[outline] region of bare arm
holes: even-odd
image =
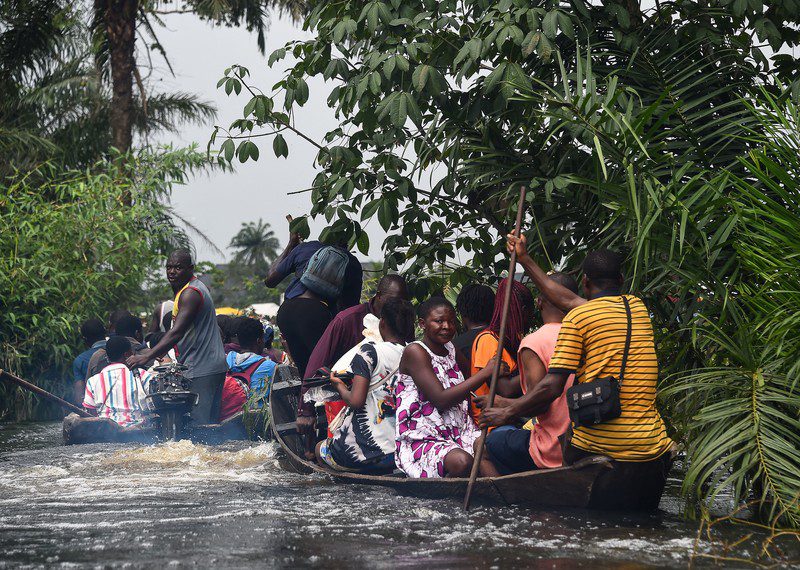
[[[504,375],[506,376],[499,376],[497,385],[496,394],[506,398],[516,398],[522,395],[522,392],[520,387],[519,376]]]
[[[168,331],[154,347],[131,357],[127,361],[128,367],[144,367],[148,362],[165,354],[186,334],[196,317],[202,304],[202,296],[197,290],[187,288],[181,294],[179,300],[179,309],[172,328]]]
[[[507,248],[509,252],[516,250],[517,260],[542,294],[555,306],[566,312],[587,302],[587,300],[574,293],[565,287],[549,278],[546,274],[530,256],[527,251],[527,241],[524,235],[517,237],[511,234],[507,237],[508,241]]]
[[[343,401],[350,407],[356,409],[360,409],[365,405],[369,384],[369,379],[359,375],[355,375],[350,389],[348,389],[344,382],[335,376],[333,372],[331,374],[331,381],[333,385],[339,393]]]
[[[287,276],[278,271],[278,268],[283,261],[296,246],[301,242],[301,238],[299,234],[295,232],[290,234],[290,238],[284,250],[274,261],[270,267],[264,282],[265,286],[271,288],[275,287]]]
[[[547,373],[545,366],[542,361],[534,351],[529,348],[523,348],[520,354],[519,364],[524,372],[525,386],[525,392],[527,393],[535,389],[539,382],[544,378]]]
[[[546,373],[546,369],[536,354],[530,349],[524,348],[520,353],[518,364],[520,369],[524,371],[524,376],[526,383],[525,393],[529,392],[542,379]],[[507,407],[515,399],[520,397],[523,393],[521,384],[522,380],[522,376],[506,377],[503,383],[498,385],[498,392],[493,403],[493,407]],[[488,395],[475,397],[473,400],[478,408],[482,409],[487,406]],[[510,394],[512,391],[509,385],[511,382],[515,383],[515,390],[512,396],[500,391],[502,385]]]
[[[461,384],[444,389],[433,370],[431,360],[425,349],[417,345],[411,345],[404,351],[400,365],[400,372],[411,376],[418,389],[440,412],[451,408],[467,398],[469,393],[491,378],[491,367],[487,366]]]
[[[534,388],[518,399],[509,401],[507,406],[483,410],[478,422],[481,427],[503,425],[507,424],[515,417],[536,415],[544,412],[551,403],[561,395],[568,378],[568,374],[554,373],[548,373],[543,379],[536,384]]]

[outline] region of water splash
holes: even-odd
[[[325,477],[291,475],[277,466],[278,451],[274,444],[237,442],[211,447],[186,441],[141,446],[101,445],[65,447],[52,444],[36,449],[0,444],[0,566],[105,565],[159,566],[188,565],[227,567],[268,566],[420,566],[475,567],[540,565],[545,560],[549,567],[598,566],[685,565],[694,543],[696,527],[678,517],[675,511],[635,517],[578,511],[540,512],[514,508],[476,508],[466,515],[457,501],[434,501],[401,497],[388,489],[335,485]],[[38,432],[24,441],[46,441],[48,436]],[[670,510],[677,500],[661,504]],[[55,435],[59,426],[49,428]]]

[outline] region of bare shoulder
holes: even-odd
[[[417,367],[425,362],[425,361],[430,362],[430,358],[424,348],[417,343],[411,343],[404,348],[400,363],[400,370],[402,373],[409,374],[408,369]]]

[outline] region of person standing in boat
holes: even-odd
[[[124,427],[141,423],[145,420],[144,403],[146,394],[145,387],[150,378],[147,372],[140,368],[129,369],[125,362],[133,353],[131,343],[127,337],[119,335],[108,339],[105,349],[109,363],[98,373],[90,377],[86,382],[83,406],[90,414],[103,418],[107,418]]]
[[[348,251],[340,238],[332,237],[330,247],[317,240],[304,242],[298,233],[291,232],[286,248],[273,263],[264,281],[267,287],[274,288],[288,277],[293,276],[277,314],[276,321],[301,378],[305,378],[310,355],[332,318],[340,311],[356,305],[360,302],[363,274],[360,262]],[[325,282],[308,273],[313,261],[313,269],[320,269],[328,275],[338,274],[342,279],[336,283]]]
[[[572,385],[575,375],[570,375],[561,394],[543,413],[539,413],[530,427],[519,428],[506,425],[492,430],[486,440],[486,450],[489,458],[502,475],[539,469],[562,467],[563,461],[560,437],[568,430],[570,423],[566,399],[566,389]],[[565,313],[541,295],[535,301],[542,318],[543,326],[523,338],[518,350],[519,379],[523,395],[533,390],[546,374],[554,351]],[[573,277],[564,273],[551,273],[547,278],[560,284],[576,294],[579,288]],[[509,405],[512,401],[497,395],[495,406]],[[477,407],[484,407],[487,395],[476,399]]]
[[[396,465],[411,478],[466,477],[472,468],[474,452],[473,447],[480,434],[469,412],[468,399],[472,391],[490,379],[493,366],[489,363],[475,375],[465,380],[462,372],[468,365],[465,358],[456,351],[452,341],[456,331],[456,317],[454,308],[447,299],[435,297],[421,304],[418,310],[419,324],[423,331],[423,339],[407,346],[401,359],[396,387]],[[498,472],[488,460],[483,460],[479,468],[483,476],[497,476]],[[501,372],[508,373],[508,367],[501,362]]]
[[[594,425],[580,426],[568,432],[564,453],[564,463],[568,465],[591,455],[605,455],[619,461],[641,462],[663,458],[666,468],[670,463],[673,443],[667,435],[665,425],[655,405],[658,368],[652,326],[647,308],[640,299],[632,295],[622,295],[622,256],[607,250],[589,252],[583,264],[583,289],[587,298],[583,298],[547,277],[546,273],[528,256],[525,236],[508,235],[508,251],[516,251],[517,259],[542,293],[552,303],[567,313],[563,321],[554,353],[546,376],[522,397],[502,407],[497,406],[483,411],[480,422],[482,426],[506,425],[518,417],[540,413],[562,394],[568,378],[574,372],[577,382],[582,383],[609,377],[620,379],[628,326],[631,331],[631,342],[619,396],[621,416]],[[626,306],[630,306],[630,318]]]
[[[386,301],[390,299],[401,299],[408,300],[409,295],[405,279],[401,275],[391,274],[382,277],[378,282],[375,295],[368,301],[340,312],[329,324],[314,348],[308,361],[306,377],[311,377],[319,368],[330,368],[348,351],[364,340],[365,317],[372,315],[377,322]],[[303,396],[308,388],[304,385],[301,389],[301,395],[297,421],[298,431],[309,437],[313,437],[316,420],[314,405],[303,401]],[[343,408],[343,402],[329,402],[325,407],[329,422]],[[312,444],[309,448],[314,449]]]
[[[172,253],[167,260],[166,269],[167,278],[175,294],[173,313],[173,325],[154,347],[128,359],[128,366],[141,367],[155,358],[161,357],[174,347],[178,363],[188,366],[183,375],[192,380],[192,391],[197,393],[199,397],[197,406],[191,412],[192,419],[199,424],[207,424],[217,420],[219,413],[221,393],[227,369],[223,345],[216,318],[214,306],[210,291],[194,274],[194,264],[189,250],[181,249]]]
[[[333,385],[340,395],[345,407],[329,425],[331,436],[316,447],[317,461],[336,470],[364,472],[385,472],[394,470],[395,430],[394,383],[405,344],[414,340],[414,309],[409,301],[394,297],[386,300],[382,307],[379,330],[382,341],[363,341],[346,370],[354,375],[350,387],[335,375],[340,371],[332,371],[330,377]]]
[[[471,364],[472,358],[472,349],[476,336],[489,326],[492,318],[495,295],[494,291],[487,285],[473,283],[464,286],[459,293],[456,300],[456,308],[465,331],[454,338],[453,343],[456,349],[466,356]]]

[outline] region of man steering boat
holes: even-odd
[[[174,347],[178,362],[188,367],[183,374],[192,381],[191,391],[198,394],[198,402],[190,415],[197,424],[215,423],[218,419],[222,389],[227,369],[223,345],[216,318],[214,306],[210,291],[194,274],[194,264],[189,250],[181,249],[173,252],[167,260],[166,274],[175,296],[173,311],[173,325],[155,346],[129,358],[127,364],[131,367],[140,367],[153,359],[161,357]]]

